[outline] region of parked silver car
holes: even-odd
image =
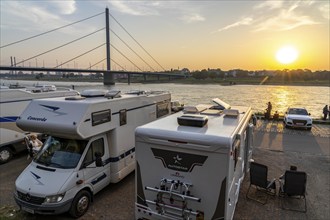
[[[284,118],[285,127],[290,127],[305,128],[309,130],[311,130],[313,121],[310,115],[310,114],[305,108],[293,107],[289,107],[285,113]]]

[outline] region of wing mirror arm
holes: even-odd
[[[103,167],[104,165],[102,160],[101,153],[100,152],[96,152],[95,155],[96,159],[95,160],[96,167]]]

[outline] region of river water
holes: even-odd
[[[172,100],[177,100],[186,105],[207,104],[211,104],[213,98],[219,98],[232,106],[237,105],[251,106],[254,112],[264,112],[267,106],[267,102],[271,101],[273,107],[273,111],[277,111],[281,114],[283,114],[289,106],[295,106],[304,107],[310,112],[312,117],[318,119],[322,117],[322,110],[324,106],[330,104],[330,87],[304,86],[246,85],[241,85],[223,86],[214,84],[198,85],[177,84],[173,83],[155,84],[143,84],[131,83],[130,85],[123,83],[118,83],[113,86],[105,86],[101,83],[73,82],[42,82],[39,84],[53,84],[59,87],[70,87],[73,85],[76,90],[80,91],[87,89],[114,89],[124,92],[132,90],[162,90],[169,91],[172,96]],[[2,80],[1,84],[9,85],[10,84],[19,83],[20,85],[31,86],[37,82],[33,81],[17,81]]]

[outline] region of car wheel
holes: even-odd
[[[0,164],[6,163],[7,162],[12,158],[13,154],[12,150],[8,147],[2,147],[0,150]]]
[[[89,192],[85,190],[82,190],[76,195],[73,201],[69,212],[72,217],[76,218],[80,217],[86,213],[89,207],[91,200],[91,196]]]

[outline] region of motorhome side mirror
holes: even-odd
[[[96,167],[102,167],[103,165],[102,158],[101,157],[101,153],[97,152],[95,154],[96,159],[95,160]]]

